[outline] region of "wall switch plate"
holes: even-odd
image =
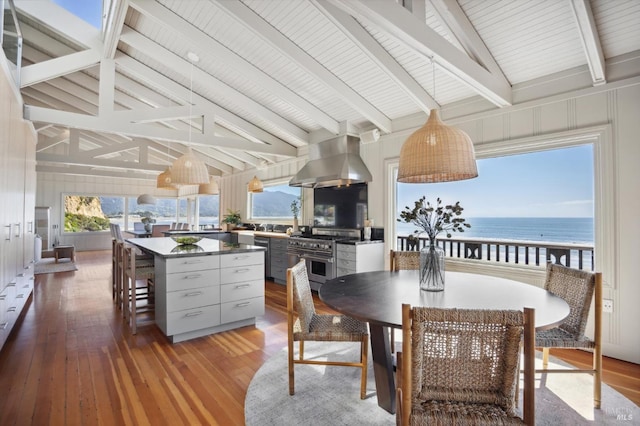
[[[603,299],[603,303],[602,307],[603,313],[612,313],[613,311],[613,300],[611,299]]]

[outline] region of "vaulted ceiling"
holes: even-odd
[[[608,74],[610,62],[640,55],[640,0],[405,0],[404,4],[389,0],[113,0],[103,33],[48,0],[15,0],[24,41],[22,56],[21,88],[26,116],[38,129],[37,171],[153,179],[191,146],[207,164],[212,175],[223,175],[264,166],[306,153],[306,146],[342,133],[359,134],[377,127],[383,135],[400,129],[408,117],[427,114],[430,109],[473,101],[486,103],[486,108],[503,108],[514,104],[514,87],[588,69],[584,87],[609,83],[621,76]],[[640,75],[636,68],[630,77]]]

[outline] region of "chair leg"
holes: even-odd
[[[302,360],[304,359],[304,341],[301,340],[299,343],[299,359]]]
[[[549,352],[549,348],[548,347],[544,347],[546,348],[543,348],[543,361],[542,366],[543,364],[543,369],[547,369],[548,367]]]
[[[391,353],[394,353],[395,351],[395,338],[394,327],[390,328],[390,339]]]
[[[599,409],[601,408],[601,385],[602,363],[602,356],[601,349],[600,345],[596,345],[596,347],[594,350],[594,361],[593,359],[594,369],[593,379],[594,381],[594,408]]]
[[[361,387],[360,398],[364,400],[366,396],[367,378],[368,356],[368,336],[363,336],[361,343],[361,361],[362,365],[361,378]]]
[[[129,324],[131,331],[133,335],[137,334],[137,321],[136,317],[137,313],[136,314],[137,296],[137,287],[136,278],[131,278],[132,284],[130,290],[129,305],[130,303],[129,316]]]
[[[289,387],[289,394],[293,396],[295,392],[294,387],[294,353],[293,355],[294,345],[293,341],[290,337],[288,340],[288,365]]]

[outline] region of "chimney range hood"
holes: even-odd
[[[336,138],[309,145],[309,160],[289,182],[289,186],[299,187],[314,188],[337,186],[368,182],[372,181],[372,176],[359,154],[360,140],[355,136],[343,135]]]

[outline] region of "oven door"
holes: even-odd
[[[305,259],[308,276],[312,290],[319,290],[320,286],[328,280],[334,279],[336,275],[334,258],[329,258],[310,255],[301,256]]]

